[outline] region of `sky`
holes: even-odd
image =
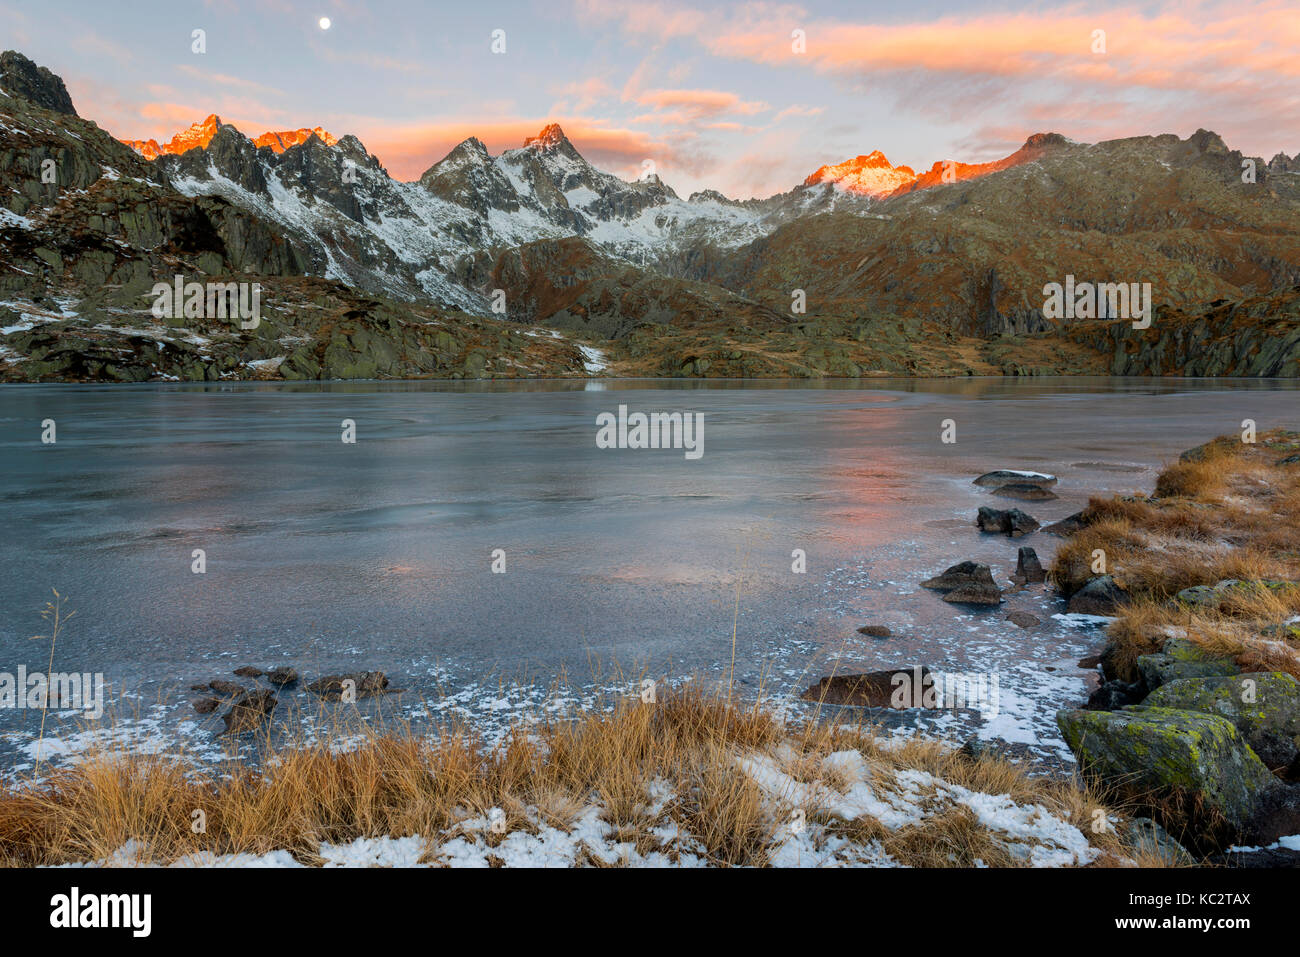
[[[629,179],[641,174],[646,162],[682,196],[707,187],[741,199],[786,191],[819,167],[876,150],[919,171],[938,161],[985,162],[1009,154],[1034,132],[1057,132],[1081,141],[1211,128],[1249,156],[1300,153],[1300,16],[1293,0],[1120,3],[907,2],[707,3],[672,0],[533,0],[420,3],[401,0],[164,0],[49,0],[40,4],[0,0],[0,48],[14,48],[63,77],[79,113],[121,138],[164,140],[214,112],[247,134],[320,125],[337,136],[354,133],[397,179],[414,179],[462,140],[477,135],[495,155],[556,121],[591,163]],[[205,51],[195,53],[193,31],[204,30]]]

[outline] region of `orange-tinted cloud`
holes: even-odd
[[[747,60],[773,67],[822,72],[867,95],[893,95],[904,108],[945,121],[969,122],[982,113],[1000,123],[1034,113],[1055,127],[1054,119],[1084,114],[1085,123],[1063,131],[1076,136],[1118,136],[1169,130],[1175,117],[1185,126],[1212,126],[1248,150],[1300,126],[1300,19],[1291,0],[1212,0],[1142,8],[1118,5],[1090,10],[1071,4],[1024,13],[982,11],[880,23],[826,19],[800,6],[752,1],[723,12],[698,11],[670,0],[576,0],[585,14],[653,42],[692,40],[713,56]],[[1093,103],[1128,104],[1104,119],[1087,108]],[[803,50],[798,53],[792,33],[802,30]]]
[[[657,89],[643,91],[636,96],[636,103],[694,118],[709,118],[731,114],[750,116],[770,110],[770,105],[760,101],[746,101],[733,92],[708,89]]]

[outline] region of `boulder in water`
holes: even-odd
[[[1067,613],[1102,616],[1113,616],[1118,607],[1128,601],[1128,594],[1116,584],[1111,575],[1091,577],[1085,585],[1072,595],[1067,606]]]
[[[276,706],[277,700],[273,692],[265,688],[247,692],[234,701],[229,712],[223,716],[226,726],[225,733],[236,734],[257,729],[268,719]]]
[[[820,703],[845,706],[906,708],[923,706],[923,691],[934,687],[932,674],[927,667],[886,670],[866,673],[825,676],[801,694],[803,699]]]
[[[979,508],[976,523],[980,530],[989,533],[1001,533],[1013,538],[1021,537],[1038,529],[1040,525],[1033,517],[1018,509],[998,510],[985,506]]]
[[[1028,546],[1023,546],[1018,549],[1017,567],[1013,580],[1020,584],[1039,583],[1046,581],[1046,573],[1034,549]]]
[[[999,496],[1014,498],[1027,501],[1036,501],[1055,500],[1058,496],[1049,490],[1040,486],[1024,483],[1012,483],[995,488],[992,494]]]
[[[985,473],[974,480],[973,484],[984,487],[997,487],[1012,484],[1023,484],[1043,488],[1057,484],[1057,478],[1051,475],[1029,471],[1019,470],[1001,469]]]

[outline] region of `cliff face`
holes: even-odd
[[[9,187],[0,204],[0,381],[128,381],[238,378],[473,377],[583,374],[583,356],[575,346],[451,311],[368,296],[339,282],[305,275],[315,264],[311,252],[267,221],[218,196],[185,196],[171,187],[158,168],[74,112],[58,78],[8,55],[0,63],[0,164],[0,181]],[[254,328],[244,329],[227,318],[152,315],[155,283],[173,284],[178,275],[186,282],[258,285],[262,315]]]
[[[1159,310],[1148,329],[1137,330],[1130,322],[1085,323],[1068,327],[1063,332],[1068,339],[1109,355],[1109,373],[1113,375],[1154,375],[1274,377],[1300,377],[1300,286],[1279,294],[1216,303],[1199,313],[1169,308]]]

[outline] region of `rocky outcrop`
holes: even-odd
[[[802,699],[822,704],[864,707],[889,707],[897,709],[940,706],[943,702],[936,702],[933,676],[927,667],[914,667],[857,674],[835,675],[824,677],[802,693]]]
[[[1213,585],[1197,585],[1180,590],[1170,602],[1176,607],[1191,607],[1216,611],[1236,600],[1249,600],[1258,595],[1271,593],[1283,597],[1288,593],[1300,591],[1300,583],[1284,580],[1244,580],[1230,579],[1221,581]]]
[[[1169,307],[1158,309],[1148,329],[1136,329],[1127,321],[1080,324],[1065,328],[1065,335],[1071,340],[1111,355],[1109,374],[1125,376],[1160,375],[1197,376],[1290,377],[1300,376],[1300,265],[1286,278],[1292,288],[1283,288],[1274,293],[1218,302],[1201,311]]]
[[[1016,571],[1012,580],[1021,584],[1043,583],[1046,579],[1046,573],[1033,547],[1023,546],[1018,550]]]
[[[1140,656],[1137,660],[1137,669],[1147,689],[1157,689],[1166,683],[1182,679],[1237,675],[1241,671],[1231,657],[1212,655],[1186,638],[1176,637],[1167,640],[1159,653]]]
[[[1213,826],[1213,816],[1221,816],[1235,832],[1245,830],[1266,792],[1277,784],[1276,779],[1244,742],[1233,724],[1222,716],[1161,708],[1145,708],[1135,711],[1061,711],[1056,718],[1063,735],[1087,773],[1129,792],[1147,792],[1198,802],[1202,823]]]
[[[62,79],[46,68],[35,64],[22,54],[12,50],[0,53],[0,88],[12,96],[20,96],[45,109],[55,113],[77,116],[76,111]]]
[[[229,712],[223,716],[226,734],[238,734],[259,729],[270,717],[276,706],[277,700],[274,693],[265,689],[259,689],[246,692],[234,701]]]
[[[1067,607],[1067,613],[1103,616],[1113,615],[1118,608],[1128,601],[1128,595],[1114,580],[1111,575],[1099,575],[1089,580],[1070,597]]]
[[[1290,675],[1274,672],[1251,672],[1237,675],[1182,678],[1164,681],[1142,701],[1144,706],[1217,714],[1232,722],[1246,742],[1267,767],[1276,772],[1291,775],[1300,770],[1296,763],[1300,753],[1300,684]]]
[[[966,561],[950,567],[939,575],[922,582],[922,587],[946,593],[943,600],[953,604],[998,605],[1002,600],[1001,591],[997,586],[987,565]]]
[[[983,532],[1004,534],[1013,538],[1018,538],[1031,533],[1040,527],[1038,522],[1033,517],[1018,509],[998,510],[986,506],[979,508],[975,525]]]
[[[1010,484],[1021,484],[1041,488],[1047,488],[1057,483],[1057,478],[1051,475],[1029,471],[1001,469],[985,473],[976,478],[972,483],[978,486],[993,488],[1003,487]]]
[[[333,675],[328,675],[310,683],[306,687],[308,691],[326,699],[348,699],[357,700],[397,692],[389,687],[389,680],[383,672],[375,671]]]

